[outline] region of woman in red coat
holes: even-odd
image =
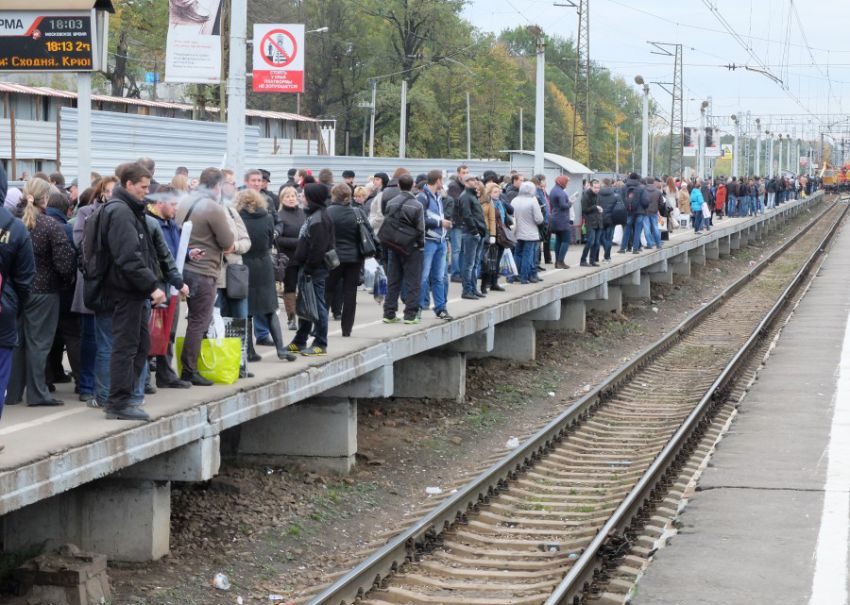
[[[715,197],[715,208],[717,216],[723,216],[727,199],[727,191],[725,183],[722,182],[718,185]]]

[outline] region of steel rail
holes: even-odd
[[[815,262],[822,254],[850,207],[846,205],[839,217],[820,241],[818,245],[747,340],[730,361],[670,440],[582,554],[544,605],[564,605],[580,602],[582,593],[591,587],[595,574],[606,563],[600,552],[611,537],[622,537],[628,527],[650,501],[652,493],[675,463],[705,417],[712,409],[723,402],[725,390],[746,363],[751,352],[769,332],[769,328],[790,301],[790,296],[803,282]],[[817,220],[810,223],[809,228],[819,222],[835,205],[828,208]],[[787,244],[777,251],[782,252],[787,248]]]
[[[591,411],[610,397],[622,383],[628,381],[632,375],[668,349],[685,334],[730,297],[748,284],[752,279],[802,237],[834,207],[834,202],[768,257],[759,263],[747,274],[728,287],[700,309],[691,314],[670,332],[642,350],[632,359],[613,371],[606,379],[528,439],[521,446],[485,471],[413,525],[401,532],[351,570],[310,600],[306,605],[340,605],[352,602],[383,582],[390,575],[398,570],[405,562],[418,560],[419,556],[438,540],[439,535],[457,521],[464,520],[467,512],[476,509],[505,486],[507,481],[532,464],[562,439],[573,425],[586,419]],[[594,545],[597,551],[608,534],[601,532],[578,560],[567,577],[576,577],[572,572],[578,568],[586,569],[592,557],[589,552]]]

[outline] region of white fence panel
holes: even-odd
[[[20,160],[29,159],[56,160],[56,122],[21,120],[15,119],[15,146],[16,158]],[[0,119],[0,158],[11,159],[11,124],[9,119]]]

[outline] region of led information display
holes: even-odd
[[[0,71],[67,71],[78,72],[93,71],[95,52],[93,11],[67,11],[60,13],[28,11],[0,11]]]

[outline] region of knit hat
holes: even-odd
[[[306,185],[304,190],[304,194],[308,202],[322,206],[326,204],[328,193],[327,187],[318,183],[311,183]]]
[[[390,179],[387,173],[381,172],[377,172],[374,176],[382,181],[382,188],[386,187]]]
[[[21,190],[15,187],[10,187],[7,192],[5,196],[4,206],[11,211],[13,211],[17,209],[22,196]]]
[[[556,184],[562,188],[566,187],[568,182],[568,178],[564,175],[559,175],[555,180]]]
[[[345,178],[355,178],[355,172],[351,170],[344,170],[342,173],[342,177]]]

